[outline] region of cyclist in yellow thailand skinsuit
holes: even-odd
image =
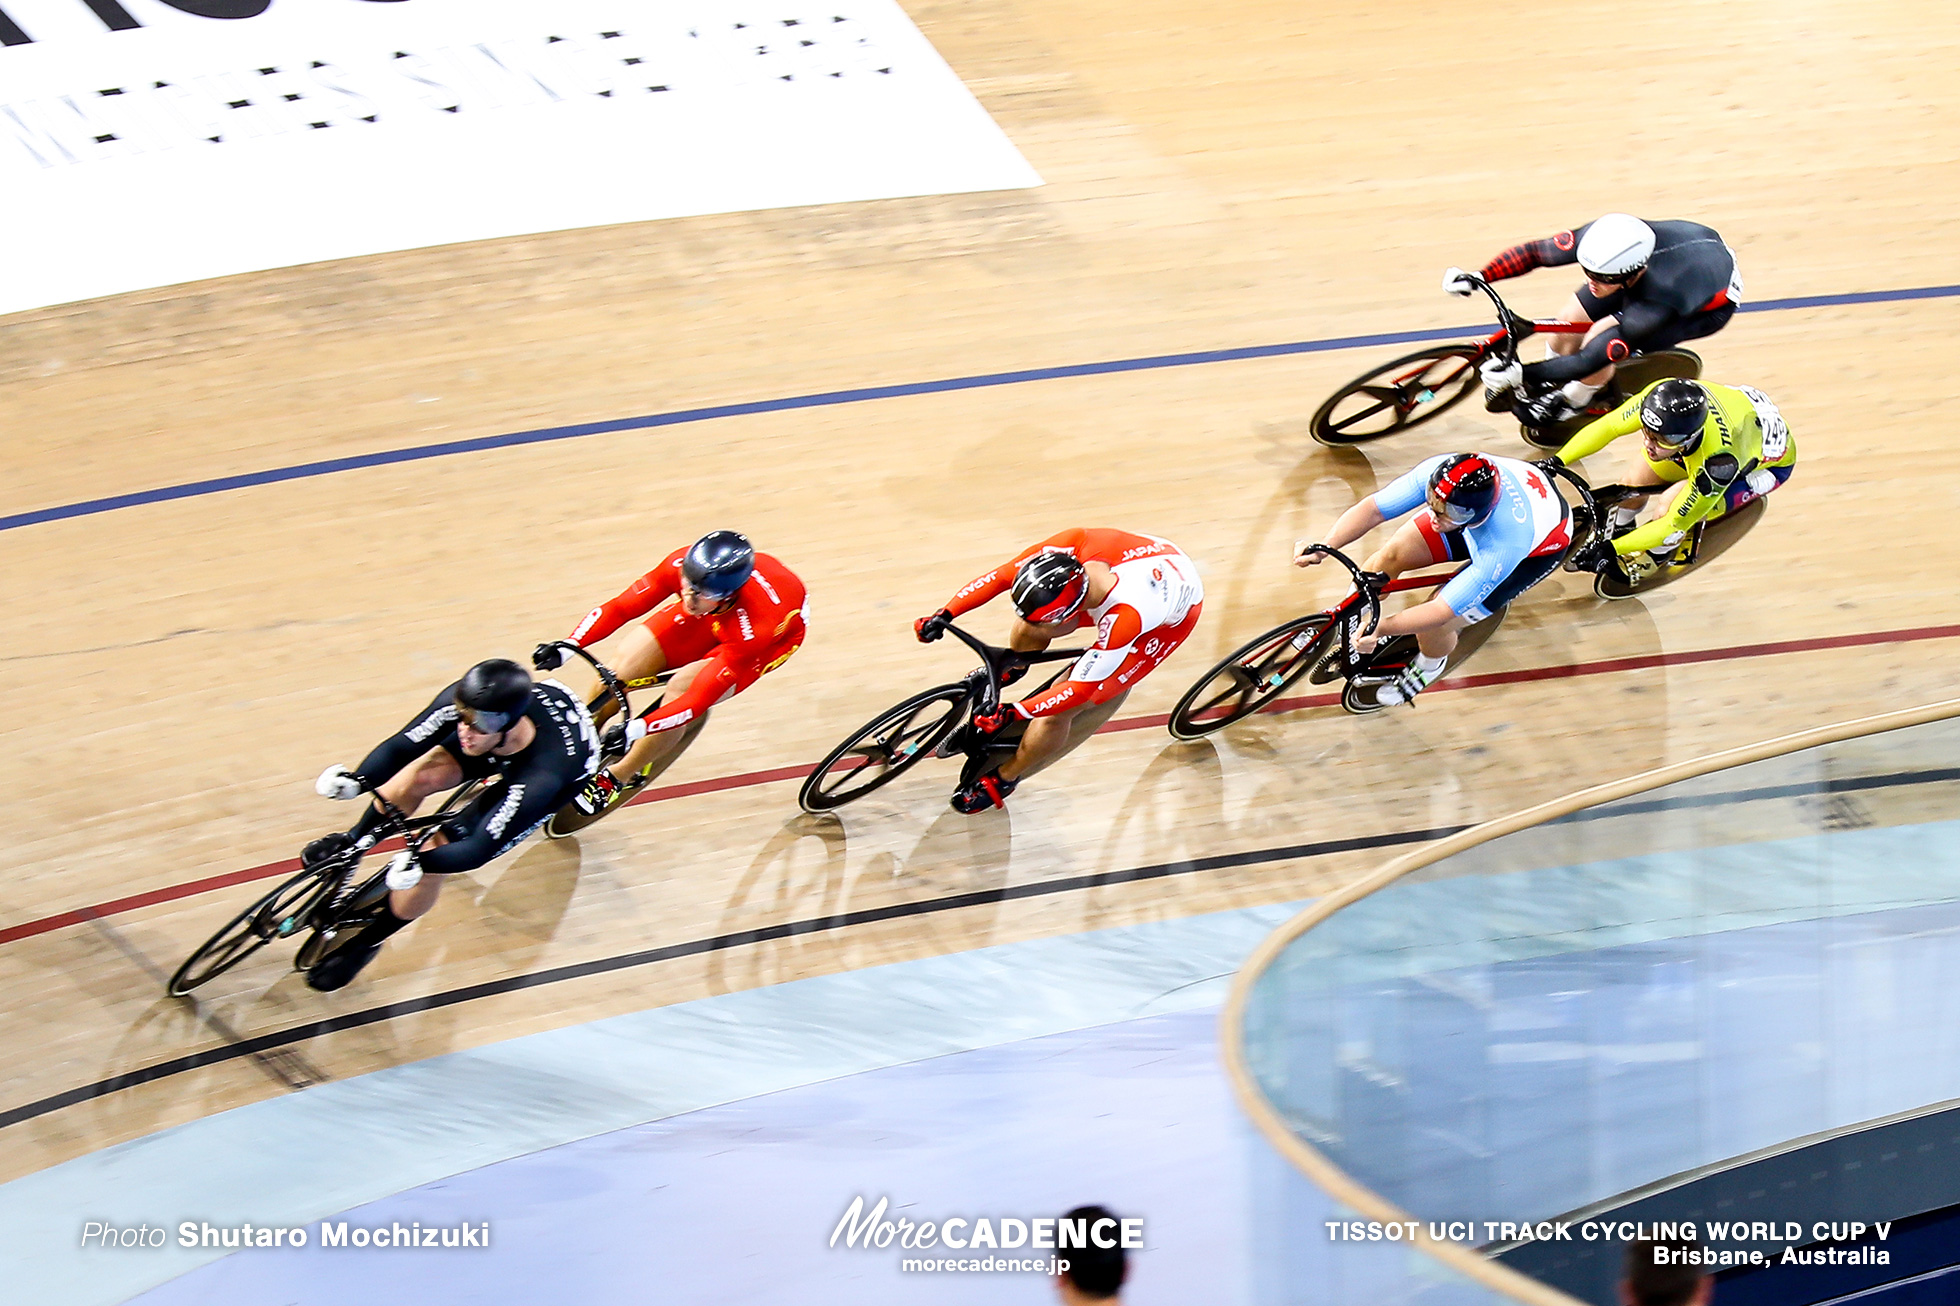
[[[1699,523],[1716,520],[1787,481],[1797,459],[1796,445],[1776,405],[1756,389],[1674,379],[1656,382],[1576,433],[1552,458],[1566,466],[1599,451],[1616,438],[1643,429],[1645,461],[1627,479],[1628,486],[1676,486],[1663,513],[1643,525],[1634,525],[1645,498],[1630,500],[1615,509],[1611,525],[1615,538],[1601,541],[1580,564],[1603,564],[1610,556],[1635,585],[1661,566]]]

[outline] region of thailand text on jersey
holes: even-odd
[[[1514,459],[1482,454],[1499,471],[1499,501],[1484,522],[1461,530],[1471,559],[1436,595],[1460,616],[1476,621],[1492,615],[1483,603],[1526,558],[1563,550],[1571,541],[1568,508],[1548,477],[1532,465]],[[1420,463],[1372,496],[1384,520],[1391,521],[1425,505],[1429,474],[1450,455],[1440,455]]]
[[[1675,543],[1696,523],[1714,514],[1734,483],[1761,468],[1793,467],[1797,457],[1796,442],[1776,405],[1759,390],[1701,382],[1709,398],[1709,411],[1698,447],[1678,462],[1649,464],[1667,480],[1689,482],[1668,512],[1615,540],[1615,551],[1622,556]],[[1660,382],[1654,383],[1578,431],[1557,454],[1567,465],[1598,452],[1619,437],[1643,430],[1640,412],[1645,398]]]

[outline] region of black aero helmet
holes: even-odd
[[[724,601],[731,599],[754,572],[754,550],[747,537],[735,531],[717,530],[705,535],[689,548],[681,564],[682,575],[690,586],[716,599]]]
[[[508,729],[530,702],[534,690],[530,673],[517,663],[506,659],[491,659],[477,664],[468,671],[456,687],[455,699],[460,716],[475,729],[484,733],[499,734]]]
[[[1500,481],[1497,469],[1489,459],[1473,452],[1447,455],[1431,472],[1427,484],[1427,497],[1432,512],[1445,530],[1456,530],[1481,524],[1492,514],[1500,493]]]
[[[1019,565],[1012,590],[1012,603],[1017,613],[1031,624],[1050,624],[1068,619],[1079,609],[1086,595],[1086,573],[1082,562],[1071,554],[1051,550],[1035,554]]]
[[[1684,455],[1692,453],[1699,444],[1709,411],[1708,394],[1701,385],[1692,380],[1670,379],[1657,384],[1642,401],[1640,413],[1643,426],[1655,442]]]

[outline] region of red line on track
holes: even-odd
[[[1960,637],[1960,625],[1944,625],[1764,643],[1678,653],[1664,653],[1451,678],[1426,691],[1431,693],[1815,651]],[[0,945],[105,917],[177,900],[242,883],[292,873],[300,867],[296,858],[161,888],[1,929]],[[805,777],[814,765],[792,765],[651,789],[631,800],[631,805],[693,796]],[[1338,705],[1339,694],[1325,693],[1278,700],[1265,711],[1280,712]],[[1169,715],[1159,713],[1113,721],[1102,729],[1112,732],[1163,727]]]

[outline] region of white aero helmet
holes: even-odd
[[[1645,267],[1655,247],[1655,234],[1648,224],[1633,216],[1621,213],[1608,213],[1589,225],[1577,248],[1578,261],[1583,270],[1600,278],[1617,280],[1629,277]]]

